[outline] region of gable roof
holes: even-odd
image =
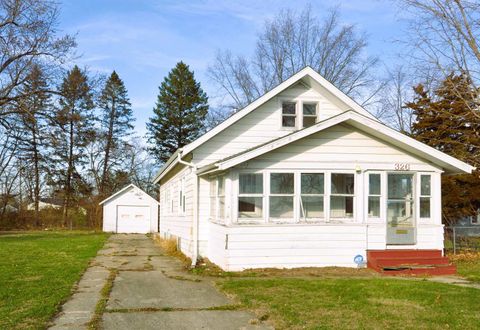
[[[346,123],[384,141],[389,142],[402,149],[412,154],[432,162],[450,173],[471,173],[474,167],[442,152],[416,140],[390,128],[384,124],[351,110],[349,110],[320,122],[314,125],[273,140],[250,149],[241,152],[205,166],[199,169],[200,174],[208,172],[225,170],[244,162],[289,144],[338,124],[342,123]]]
[[[177,150],[162,167],[154,178],[153,183],[157,182],[174,167],[181,157],[191,152],[195,149],[250,113],[260,106],[268,101],[286,89],[303,80],[306,80],[312,84],[318,84],[342,102],[346,104],[349,108],[373,120],[377,119],[366,110],[314,70],[311,67],[307,66],[283,82],[279,84],[271,90],[248,105],[235,113],[230,117],[200,137],[184,147]]]
[[[129,184],[120,190],[110,196],[99,203],[99,205],[101,205],[115,198],[116,197],[121,195],[125,193],[131,189],[134,188],[138,189],[138,190],[152,200],[159,204],[159,202],[140,188],[133,184]]]

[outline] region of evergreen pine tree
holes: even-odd
[[[200,83],[196,82],[194,75],[185,63],[179,62],[170,72],[164,80],[159,88],[159,93],[154,111],[154,116],[147,125],[148,135],[148,140],[151,146],[149,150],[152,155],[161,162],[165,162],[177,149],[193,141],[200,135],[204,125],[204,120],[208,112],[208,99],[205,92],[201,88]]]
[[[480,150],[480,118],[469,109],[479,108],[478,98],[479,93],[468,78],[463,75],[456,75],[450,74],[434,92],[431,97],[423,86],[419,85],[414,88],[416,96],[414,101],[406,105],[413,110],[416,120],[412,128],[412,136],[416,139],[452,156],[460,159],[478,168],[471,174],[467,174],[448,176],[442,176],[442,200],[443,216],[446,223],[451,224],[455,223],[460,217],[474,214],[480,206]]]
[[[131,104],[128,97],[127,91],[123,82],[114,70],[106,83],[99,99],[99,106],[102,111],[100,122],[102,129],[101,135],[104,145],[104,153],[103,166],[99,188],[100,195],[111,193],[111,187],[110,182],[111,176],[116,174],[110,172],[115,162],[115,152],[119,151],[125,143],[123,139],[130,134],[133,128],[132,124],[134,120],[132,113]]]
[[[95,118],[93,112],[94,106],[92,90],[86,74],[76,66],[72,70],[68,71],[61,84],[59,90],[60,97],[59,101],[59,105],[54,116],[53,122],[54,126],[52,133],[51,140],[52,151],[51,156],[53,163],[58,166],[54,171],[54,177],[63,199],[63,222],[65,226],[68,225],[72,228],[72,222],[68,215],[68,211],[71,206],[75,196],[75,191],[87,191],[81,175],[81,167],[85,162],[86,154],[85,150],[88,143],[92,140],[94,133],[93,123]]]
[[[33,178],[32,188],[32,197],[34,205],[34,222],[37,227],[41,225],[39,214],[40,188],[40,182],[46,159],[45,154],[46,122],[46,113],[51,110],[52,105],[50,93],[48,91],[48,84],[45,76],[41,69],[38,65],[34,65],[27,76],[22,88],[26,97],[20,99],[17,106],[19,114],[19,130],[21,134],[19,137],[19,151],[22,161],[31,173]]]

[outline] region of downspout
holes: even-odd
[[[193,164],[182,160],[181,156],[182,151],[180,151],[177,157],[178,163],[191,167],[195,176],[194,181],[194,187],[193,192],[194,190],[193,203],[193,219],[192,236],[193,246],[192,257],[192,261],[191,268],[195,267],[197,262],[198,256],[198,241],[199,225],[198,198],[199,178],[197,172],[197,167]]]

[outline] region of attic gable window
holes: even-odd
[[[296,126],[296,103],[294,102],[283,102],[282,105],[282,127],[293,128],[297,127]]]
[[[317,109],[317,104],[315,103],[303,103],[303,128],[309,127],[314,125],[316,123],[317,117],[317,112],[316,107]]]

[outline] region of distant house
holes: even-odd
[[[176,238],[181,250],[195,262],[200,257],[206,257],[225,270],[235,271],[249,268],[272,267],[282,268],[332,266],[355,267],[370,256],[398,258],[403,250],[411,258],[428,255],[442,258],[444,228],[441,221],[441,174],[471,173],[473,167],[386,126],[308,66],[193,142],[177,150],[158,173],[154,181],[160,185],[160,212],[159,236]]]
[[[40,198],[39,203],[39,210],[47,209],[48,208],[57,209],[61,209],[63,204],[63,200],[56,198]],[[31,203],[27,205],[27,210],[35,210],[35,203]]]
[[[455,229],[455,234],[459,236],[470,237],[480,237],[480,208],[475,214],[470,216],[466,216],[462,218],[454,225]]]

